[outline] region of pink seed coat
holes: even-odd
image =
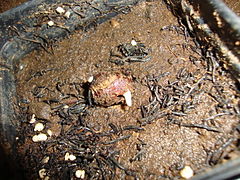
[[[103,72],[94,76],[94,79],[90,87],[93,97],[95,103],[106,107],[109,106],[116,104],[123,103],[124,101],[123,94],[132,89],[131,86],[131,78],[122,74],[123,73],[117,72]]]

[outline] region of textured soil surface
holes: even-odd
[[[224,1],[228,6],[229,7],[239,16],[240,14],[240,2],[239,1],[229,0],[224,0]]]
[[[201,48],[195,44],[185,28],[178,23],[178,21],[161,1],[154,1],[142,3],[132,8],[130,13],[120,15],[107,22],[95,27],[90,28],[87,32],[80,31],[48,49],[33,52],[22,60],[16,73],[17,79],[17,89],[19,97],[19,111],[21,115],[21,125],[18,148],[19,156],[25,167],[29,179],[39,178],[39,173],[45,171],[43,177],[53,179],[75,178],[75,171],[80,170],[85,173],[84,179],[129,179],[133,178],[148,179],[165,179],[180,178],[180,171],[186,166],[190,166],[196,174],[228,159],[232,159],[238,155],[237,149],[239,101],[239,95],[234,82],[231,78],[217,62],[216,57],[201,57]],[[133,106],[127,107],[124,103],[107,107],[103,107],[90,102],[88,78],[98,73],[105,72],[121,72],[130,76],[132,80],[132,96]],[[134,46],[135,41],[147,52],[146,56],[134,58],[121,54],[120,47]],[[43,123],[44,129],[40,132],[47,135],[47,140],[39,142],[33,142],[32,137],[39,133],[33,129],[38,122]],[[66,160],[66,152],[73,155],[77,158],[73,160]],[[36,122],[32,122],[35,118]]]
[[[0,3],[0,13],[4,13],[3,12],[15,7],[16,7],[21,4],[27,1],[28,0],[2,0]]]

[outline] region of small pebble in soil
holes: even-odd
[[[76,156],[72,155],[74,154],[69,154],[68,151],[65,155],[65,161],[69,161],[68,160],[72,161],[76,160]]]
[[[57,13],[61,14],[65,13],[65,10],[61,7],[57,7],[56,10]]]
[[[68,105],[64,105],[63,107],[64,109],[68,109],[70,107]]]
[[[51,137],[53,134],[51,130],[49,128],[47,131],[47,134]]]
[[[90,90],[92,94],[94,102],[98,105],[104,106],[106,107],[122,103],[126,104],[128,106],[132,106],[132,97],[131,90],[132,92],[132,87],[131,83],[132,81],[130,77],[125,75],[120,72],[103,72],[94,76],[92,82],[90,86]]]
[[[25,66],[22,64],[19,65],[19,70],[23,70]]]
[[[137,42],[133,39],[131,42],[132,47],[133,46],[136,46],[137,44]]]
[[[34,131],[41,131],[45,128],[44,127],[43,123],[37,123],[34,128]]]
[[[47,156],[43,158],[41,162],[44,164],[48,163],[48,162],[50,158],[51,157]]]
[[[87,81],[89,82],[87,83],[91,83],[93,81],[94,77],[92,76],[90,76]]]
[[[194,174],[194,173],[191,167],[189,166],[185,166],[180,172],[181,177],[185,179],[187,179],[191,178]]]
[[[32,141],[35,142],[46,141],[47,139],[47,135],[43,133],[39,133],[41,134],[34,135],[32,138]]]
[[[64,15],[64,17],[69,18],[71,14],[70,10],[69,12],[68,10]]]
[[[50,26],[50,27],[54,25],[54,22],[52,21],[48,21],[48,26]]]
[[[32,114],[32,116],[29,122],[31,124],[32,124],[36,122],[36,117],[35,119],[36,115],[34,114]]]
[[[85,171],[83,170],[78,170],[75,172],[75,176],[78,178],[84,179],[85,177]]]

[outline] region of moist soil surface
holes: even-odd
[[[232,159],[238,155],[237,149],[239,117],[239,95],[234,81],[226,71],[218,64],[219,60],[214,57],[201,57],[202,48],[194,43],[194,39],[178,21],[161,1],[145,2],[133,7],[129,13],[120,15],[98,26],[92,26],[87,32],[79,31],[46,50],[36,51],[26,56],[20,63],[16,75],[19,100],[18,104],[21,123],[18,139],[18,149],[19,157],[24,166],[29,179],[43,178],[58,179],[76,179],[76,172],[82,172],[82,179],[130,179],[134,178],[145,179],[164,179],[181,178],[180,172],[185,166],[189,166],[197,174],[227,159]],[[89,91],[88,78],[102,72],[120,72],[131,77],[132,95],[132,106],[128,107],[125,103],[105,107],[95,104]],[[129,48],[142,48],[143,54],[136,56],[123,52]],[[33,142],[33,137],[40,133],[46,134],[47,139],[37,142]],[[35,125],[40,122],[44,125],[44,130],[34,131]],[[72,155],[72,159],[67,156]]]
[[[28,0],[2,0],[0,3],[0,13],[2,13],[12,8],[16,7],[21,4],[27,1]]]
[[[227,6],[233,10],[239,17],[240,15],[240,2],[239,1],[231,0],[224,0],[224,1],[227,5]]]

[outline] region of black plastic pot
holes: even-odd
[[[20,6],[0,14],[0,113],[1,117],[0,126],[0,140],[1,146],[11,159],[8,160],[14,162],[16,132],[19,127],[18,120],[20,118],[15,107],[17,102],[16,95],[14,72],[19,60],[28,53],[37,48],[44,48],[48,41],[56,41],[73,32],[77,29],[84,29],[92,25],[98,24],[103,22],[119,13],[126,13],[129,8],[142,0],[95,0],[86,6],[75,4],[73,0],[33,0],[25,3]],[[230,71],[239,83],[240,81],[240,65],[239,61],[240,57],[240,42],[240,18],[233,12],[220,0],[166,0],[167,4],[178,17],[187,25],[189,30],[196,36],[198,41],[201,45],[214,47],[214,51],[210,51],[202,52],[206,55],[213,53],[217,56],[225,59]],[[69,18],[62,19],[62,26],[50,26],[46,23],[36,26],[38,20],[38,13],[48,8],[53,9],[59,6],[67,6],[71,14]],[[197,180],[204,179],[219,179],[219,172],[222,180],[240,175],[240,159],[233,161],[229,161],[227,165],[224,165],[211,170],[212,171],[192,178]],[[201,15],[196,17],[194,13]]]

